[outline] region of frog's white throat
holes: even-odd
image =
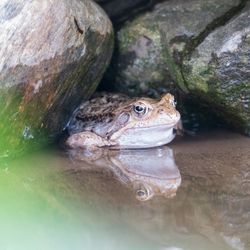
[[[118,144],[120,149],[121,148],[147,148],[165,145],[173,140],[175,136],[175,130],[172,125],[160,125],[162,126],[143,128],[131,128],[127,129],[120,134],[121,135],[113,134],[110,139],[111,140],[115,140]]]

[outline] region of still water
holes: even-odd
[[[250,249],[250,138],[222,131],[217,131],[192,137],[186,137],[176,140],[167,147],[147,150],[116,152],[99,151],[94,154],[90,152],[68,152],[52,149],[9,162],[1,163],[0,170],[0,250],[31,250],[108,249],[135,249],[184,250],[217,249],[221,250],[234,249],[241,250]]]

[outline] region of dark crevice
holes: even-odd
[[[197,36],[192,38],[187,42],[183,52],[183,59],[187,57],[187,60],[188,58],[192,53],[205,39],[209,34],[219,27],[224,25],[233,18],[239,14],[246,5],[246,3],[250,0],[241,0],[241,3],[240,1],[239,5],[233,7],[226,12],[221,16],[215,19],[210,23],[209,23],[203,31]]]
[[[130,0],[124,1],[110,0],[108,1],[104,1],[99,3],[109,16],[112,21],[114,26],[116,30],[119,30],[124,22],[132,19],[137,15],[142,12],[146,10],[150,10],[155,5],[157,1],[155,0]]]
[[[81,34],[83,34],[83,31],[80,27],[75,17],[74,18],[74,22],[78,32]]]

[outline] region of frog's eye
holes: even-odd
[[[141,183],[137,181],[133,183],[133,187],[136,192],[136,198],[141,201],[145,201],[151,199],[154,195],[154,191],[153,191],[151,186],[145,183]]]
[[[137,105],[133,105],[133,110],[136,114],[141,115],[143,115],[147,113],[147,107],[141,104],[135,104]]]
[[[171,101],[170,99],[170,103],[171,103],[173,107],[176,107],[177,103],[176,99],[174,97]]]

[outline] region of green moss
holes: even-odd
[[[173,58],[170,53],[166,45],[167,45],[166,37],[164,33],[165,32],[161,32],[161,41],[163,46],[162,48],[163,54],[162,52],[163,58],[163,60],[166,64],[168,68],[168,70],[171,76],[181,90],[186,93],[188,92],[188,90],[180,70],[179,66],[176,65]]]
[[[47,132],[38,125],[38,120],[40,120],[37,114],[31,113],[32,114],[24,113],[19,110],[20,100],[20,96],[11,94],[12,98],[8,97],[8,98],[4,95],[2,90],[1,96],[1,100],[11,100],[9,104],[4,103],[0,103],[0,107],[5,107],[0,114],[0,152],[0,158],[9,157],[13,157],[38,148],[43,146],[48,143],[49,139]],[[29,119],[26,118],[29,116]]]
[[[233,106],[231,102],[230,105],[225,98],[225,96],[213,90],[210,90],[206,92],[202,91],[200,89],[196,89],[192,91],[192,94],[200,98],[200,106],[203,106],[210,107],[210,108],[206,110],[217,119],[221,119],[222,123],[227,124],[228,127],[234,128],[238,131],[245,132],[246,130],[249,126],[249,118],[243,114],[239,107],[240,106]]]
[[[227,91],[227,92],[229,96],[233,96],[236,93],[240,93],[249,92],[250,90],[250,82],[248,83],[244,83],[235,85],[230,87]]]
[[[204,79],[204,78],[198,75],[193,74],[185,77],[188,87],[189,91],[198,91],[204,93],[208,93],[208,89],[209,90],[207,82]]]

